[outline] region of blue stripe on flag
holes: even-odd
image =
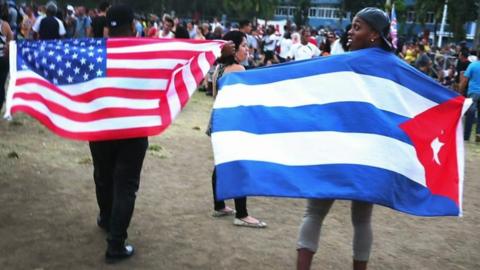
[[[373,167],[358,165],[340,164],[309,166],[288,166],[266,162],[248,161],[237,161],[216,165],[217,181],[217,199],[222,200],[247,196],[264,196],[310,198],[331,198],[367,201],[382,205],[414,215],[427,216],[442,216],[447,215],[458,216],[459,208],[452,200],[442,196],[432,195],[428,189],[413,181],[397,173]],[[330,179],[336,179],[333,181],[325,181]]]
[[[329,131],[346,132],[367,133],[388,136],[409,144],[412,144],[410,139],[405,132],[398,127],[398,125],[410,119],[390,112],[380,110],[369,103],[357,102],[339,102],[320,105],[310,105],[290,108],[286,107],[244,106],[230,108],[214,109],[212,132],[231,131],[243,131],[256,134],[265,134],[289,132]]]
[[[333,56],[325,57],[321,57],[309,60],[293,62],[245,71],[227,74],[221,78],[219,83],[222,88],[226,86],[240,83],[250,85],[271,83],[290,79],[294,79],[316,75],[336,72],[351,71],[361,74],[384,78],[395,82],[436,103],[442,103],[458,95],[459,94],[451,90],[447,91],[435,81],[406,63],[393,54],[378,48],[370,48]],[[384,68],[378,68],[378,58],[381,58]]]

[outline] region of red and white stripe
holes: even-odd
[[[183,108],[220,53],[223,41],[208,41],[160,39],[132,39],[107,39],[107,73],[105,78],[98,78],[82,83],[57,86],[33,72],[16,69],[16,45],[13,41],[10,45],[11,77],[7,99],[6,117],[10,117],[14,112],[22,111],[37,119],[55,133],[63,137],[89,141],[127,138],[157,135],[167,127]]]

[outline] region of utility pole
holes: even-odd
[[[391,8],[391,0],[386,0],[385,7],[385,12],[387,12],[387,14],[388,14]]]
[[[444,8],[443,12],[442,21],[441,23],[437,46],[440,48],[442,47],[442,42],[444,34],[445,27],[447,16],[448,4],[448,0],[445,0]]]
[[[478,8],[478,12],[476,24],[476,28],[475,32],[473,48],[477,50],[480,44],[480,3],[477,2]]]

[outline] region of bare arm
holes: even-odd
[[[217,93],[217,86],[218,70],[218,65],[217,65],[214,72],[212,76],[212,95],[215,100]]]
[[[245,68],[241,65],[237,64],[233,64],[225,68],[224,73],[223,71],[223,76],[229,73],[236,72],[240,72],[245,71]],[[215,98],[218,92],[217,86],[216,81],[217,83],[218,73],[218,69],[215,70],[213,77],[213,97]]]
[[[93,34],[92,27],[87,27],[86,32],[86,36],[89,37],[93,37]]]
[[[13,33],[8,23],[4,22],[3,22],[1,26],[2,28],[2,32],[5,33],[6,37],[6,45],[4,49],[5,50],[5,54],[8,55],[9,50],[9,46],[8,45],[11,40],[13,40]]]
[[[459,90],[461,94],[465,94],[467,83],[468,85],[469,78],[464,76],[464,72],[462,71],[460,74],[460,81]]]

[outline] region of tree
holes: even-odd
[[[464,40],[466,35],[464,26],[467,21],[473,21],[477,19],[477,13],[478,9],[476,8],[476,4],[477,0],[464,0],[460,1],[449,1],[448,8],[448,16],[449,30],[453,33],[453,37],[455,41],[459,41]]]
[[[299,27],[305,25],[307,25],[310,6],[311,1],[307,0],[295,0],[294,3],[295,3],[296,9],[294,13],[294,21],[298,28]]]
[[[416,19],[423,27],[427,22],[429,12],[433,12],[434,26],[434,44],[437,37],[437,30],[439,27],[439,22],[440,24],[442,19],[443,13],[444,1],[434,0],[425,0],[421,1],[416,1],[415,7]]]
[[[448,3],[448,13],[447,11],[448,27],[449,31],[453,33],[453,38],[456,42],[465,39],[465,31],[464,27],[466,22],[475,20],[477,16],[476,0],[468,0],[456,1],[450,0]],[[435,37],[438,26],[441,21],[443,15],[444,1],[434,0],[423,0],[421,1],[416,1],[415,8],[416,16],[417,20],[421,25],[425,25],[427,18],[427,12],[433,12],[434,18],[434,31]]]
[[[477,25],[475,33],[473,48],[478,50],[480,45],[480,3],[477,2],[477,18],[476,25]]]
[[[343,10],[343,12],[350,12],[353,14],[355,14],[362,9],[366,7],[377,7],[381,9],[383,9],[384,8],[385,0],[342,0],[341,6]]]
[[[268,20],[273,18],[275,8],[278,4],[278,0],[224,0],[223,3],[223,7],[226,14],[231,16],[237,19],[252,18],[260,18]]]

